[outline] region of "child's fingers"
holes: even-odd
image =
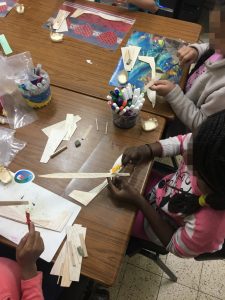
[[[168,80],[157,80],[154,82],[154,86],[163,85],[167,85],[168,84]]]
[[[30,222],[30,226],[29,231],[31,234],[35,232],[35,227],[33,222]]]
[[[17,247],[17,251],[20,251],[25,245],[27,241],[29,233],[27,233],[20,241]]]
[[[118,190],[113,183],[111,179],[112,178],[107,178],[108,183],[108,187],[111,192],[115,195],[117,194]]]

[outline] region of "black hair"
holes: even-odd
[[[188,78],[197,70],[198,70],[200,66],[204,64],[206,60],[212,56],[215,52],[215,50],[211,48],[209,48],[209,49],[205,51],[201,57],[199,59],[194,67],[190,73],[189,72]]]
[[[216,210],[225,210],[225,110],[222,111],[208,117],[207,120],[202,123],[198,129],[196,134],[193,135],[193,168],[210,189],[211,193],[207,195],[205,200],[207,205]],[[170,212],[178,213],[179,212],[188,215],[196,212],[202,208],[199,203],[199,197],[187,192],[180,191],[167,200],[169,200],[168,208]]]

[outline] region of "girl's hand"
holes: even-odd
[[[127,183],[123,177],[123,179],[120,177],[115,177],[115,179],[113,181],[109,178],[107,178],[108,184],[108,188],[110,191],[114,199],[115,199],[120,203],[127,203],[137,206],[135,207],[140,207],[143,202],[145,200],[136,189]]]
[[[184,66],[186,64],[190,65],[191,64],[197,61],[198,57],[198,50],[192,47],[188,46],[183,46],[180,50],[179,48],[177,55],[179,59],[181,67],[182,66]]]
[[[175,88],[175,84],[172,82],[168,80],[157,80],[159,81],[155,81],[153,85],[150,88],[151,90],[156,91],[158,95],[162,96],[166,96],[168,94]]]
[[[142,146],[136,147],[127,148],[123,154],[122,158],[122,162],[123,166],[125,166],[129,163],[133,164],[134,165],[140,164],[149,160],[151,160],[155,157],[153,157],[153,153],[151,150],[150,146],[144,145],[140,145]]]
[[[30,230],[21,240],[19,244],[16,249],[16,259],[21,268],[22,278],[24,279],[28,279],[33,277],[36,276],[37,272],[36,262],[39,257],[44,250],[44,244],[39,232],[35,231],[34,223],[30,223]]]

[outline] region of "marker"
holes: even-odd
[[[133,93],[133,96],[135,96],[139,97],[140,95],[140,88],[136,88]]]
[[[129,96],[126,88],[123,88],[122,91],[121,91],[123,96],[125,100],[128,100],[129,98]]]
[[[132,87],[130,83],[128,83],[127,88],[126,86],[127,90],[129,99],[132,99],[133,94],[132,89]]]

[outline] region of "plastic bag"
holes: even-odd
[[[14,158],[16,154],[26,146],[26,142],[21,141],[15,138],[14,139],[15,130],[9,129],[2,127],[0,127],[0,165],[7,166],[9,165]]]
[[[6,77],[9,79],[14,80],[16,84],[18,84],[22,81],[24,81],[28,79],[28,75],[31,69],[35,68],[34,67],[30,52],[25,52],[19,54],[8,57],[7,57],[6,61],[7,65],[7,72]]]
[[[33,67],[32,60],[29,53],[23,53],[17,55],[6,58],[0,56],[0,98],[1,104],[6,113],[10,127],[16,129],[27,125],[37,120],[37,116],[33,109],[28,106],[22,97],[17,87],[16,83],[28,77],[28,69]]]

